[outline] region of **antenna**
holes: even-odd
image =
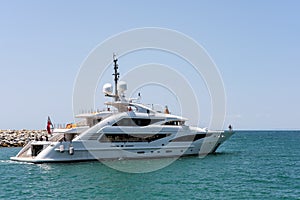
[[[118,91],[117,87],[119,78],[118,66],[117,62],[118,60],[115,53],[113,54],[114,70],[114,74],[111,75],[114,75],[115,87],[115,101],[118,101],[119,100]]]

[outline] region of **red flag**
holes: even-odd
[[[49,116],[48,117],[47,126],[47,130],[48,134],[51,134],[51,125],[53,129],[53,125]]]

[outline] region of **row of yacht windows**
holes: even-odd
[[[147,126],[151,124],[153,124],[157,122],[163,121],[165,119],[158,119],[140,118],[122,118],[122,119],[112,125],[113,126]],[[166,122],[162,125],[170,125],[179,126],[184,125],[184,122],[182,121],[168,121],[170,122]]]
[[[122,134],[105,134],[101,137],[99,141],[102,142],[150,142],[164,138],[169,136],[172,134],[126,134],[120,133]],[[208,134],[202,133],[201,134],[191,135],[187,135],[178,137],[169,141],[170,142],[192,142],[209,136],[212,134]]]
[[[163,138],[170,136],[172,134],[105,134],[100,138],[100,142],[150,142]]]

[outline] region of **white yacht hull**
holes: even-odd
[[[16,157],[11,157],[11,160],[36,163],[55,162],[73,162],[80,161],[103,160],[112,160],[135,159],[144,159],[187,156],[194,155],[205,155],[210,153],[214,153],[219,146],[230,137],[232,136],[233,132],[229,131],[224,131],[220,132],[215,132],[209,137],[204,138],[191,142],[168,142],[163,140],[155,142],[125,143],[120,142],[116,143],[100,143],[96,140],[76,141],[72,141],[72,148],[70,149],[70,142],[57,142],[33,141],[23,148]],[[35,156],[32,155],[32,146],[43,145],[43,150]]]

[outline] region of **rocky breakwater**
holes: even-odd
[[[0,147],[21,147],[27,144],[29,141],[34,140],[40,140],[45,138],[46,136],[47,138],[47,131],[45,130],[28,130],[22,129],[24,130],[0,130]]]

